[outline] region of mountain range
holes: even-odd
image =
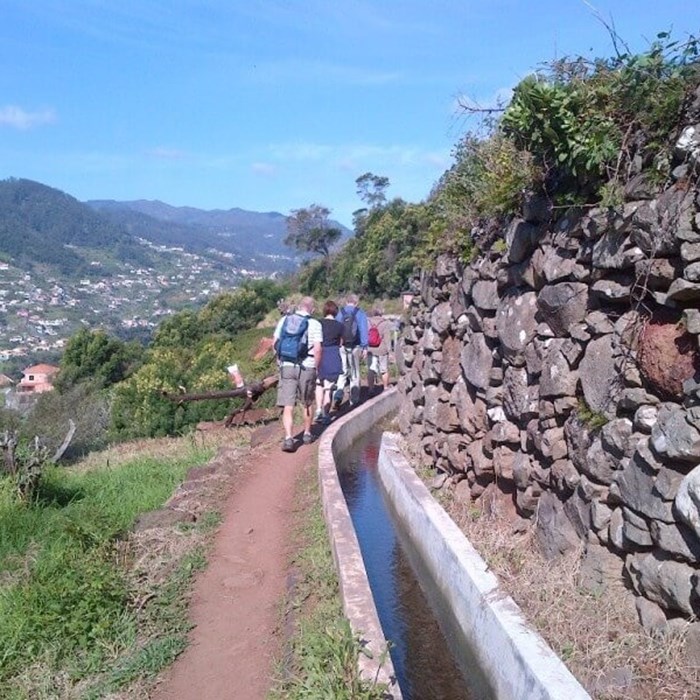
[[[137,200],[133,201],[96,200],[81,202],[65,192],[31,180],[12,178],[0,182],[0,260],[19,268],[70,278],[104,276],[121,272],[124,265],[159,268],[159,248],[179,248],[259,275],[293,271],[300,261],[295,251],[283,243],[287,233],[287,216],[277,212],[260,213],[236,208],[225,210],[204,210],[191,207],[177,207],[158,201]],[[351,232],[334,222],[346,236]]]
[[[290,270],[296,266],[294,260],[295,252],[283,243],[287,233],[287,217],[277,212],[259,213],[236,208],[228,210],[203,210],[191,207],[177,207],[155,200],[118,201],[110,200],[92,200],[85,203],[93,210],[137,237],[148,240],[156,245],[177,246],[202,254],[220,252],[234,256],[239,263],[261,270]]]
[[[287,234],[287,217],[277,212],[260,213],[239,209],[207,211],[189,207],[176,207],[157,201],[120,202],[108,200],[82,202],[62,191],[31,180],[11,178],[0,182],[0,371],[8,372],[38,361],[56,362],[68,339],[80,328],[100,328],[123,339],[146,342],[164,318],[183,309],[200,307],[222,292],[230,290],[251,278],[287,273],[296,270],[301,258],[283,242]]]

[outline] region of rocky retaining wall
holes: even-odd
[[[700,213],[700,195],[697,184],[700,124],[685,130],[673,185],[654,197],[639,177],[626,188],[626,203],[617,209],[582,208],[555,215],[544,201],[530,200],[521,215],[502,230],[502,243],[466,267],[450,257],[439,258],[435,271],[415,281],[418,293],[399,350],[400,429],[422,461],[447,473],[467,498],[478,499],[494,483],[511,492],[520,517],[532,520],[544,555],[551,557],[584,543],[581,585],[601,592],[607,576],[623,576],[637,595],[639,617],[648,630],[665,630],[700,614]]]

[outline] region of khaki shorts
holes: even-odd
[[[308,407],[314,402],[315,396],[316,370],[317,369],[291,365],[283,365],[280,369],[280,379],[277,392],[277,406],[294,406],[297,400],[304,406]]]
[[[369,369],[376,374],[386,374],[388,371],[389,361],[388,363],[389,357],[387,353],[383,355],[371,355]]]

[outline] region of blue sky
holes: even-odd
[[[566,55],[607,56],[613,51],[610,39],[593,8],[610,23],[633,50],[644,49],[659,31],[671,29],[677,38],[700,31],[700,5],[685,0],[327,0],[1,0],[0,21],[0,179],[23,176],[63,190],[79,199],[157,199],[176,206],[283,212],[317,203],[331,208],[333,217],[350,226],[353,211],[361,206],[354,180],[367,171],[390,178],[389,195],[420,202],[449,164],[452,147],[471,125],[457,106],[465,98],[487,106],[543,62]]]

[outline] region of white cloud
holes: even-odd
[[[329,159],[335,149],[331,146],[306,142],[295,142],[291,143],[272,144],[269,149],[273,158],[284,161],[316,161]]]
[[[347,169],[355,164],[370,161],[389,162],[404,165],[411,165],[421,162],[429,162],[436,154],[432,151],[426,150],[418,146],[359,144],[339,144],[335,145],[304,142],[273,144],[269,149],[272,158],[281,161],[312,162],[326,161],[331,162],[341,169]]]
[[[428,152],[423,155],[423,160],[427,165],[445,169],[449,167],[451,160],[450,152]]]
[[[186,157],[186,153],[182,150],[165,147],[155,147],[145,152],[150,157],[162,160],[180,160]]]
[[[271,164],[263,162],[256,162],[251,164],[251,169],[255,174],[265,176],[274,176],[278,173],[278,168]]]
[[[52,109],[46,109],[39,111],[29,112],[15,105],[8,105],[0,108],[0,126],[6,126],[22,130],[27,130],[37,126],[54,123],[56,120],[56,112]]]

